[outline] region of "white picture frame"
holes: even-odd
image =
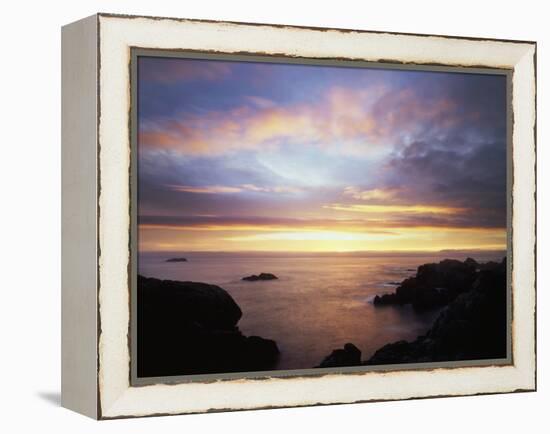
[[[535,328],[536,298],[535,268],[536,224],[535,202],[536,124],[536,43],[527,41],[513,41],[283,26],[98,14],[63,27],[62,36],[62,121],[63,195],[62,218],[62,405],[90,417],[99,419],[358,402],[529,391],[536,390],[536,351]],[[131,48],[246,54],[311,59],[342,59],[367,62],[438,67],[495,68],[511,70],[512,142],[511,228],[510,277],[512,290],[511,363],[503,365],[444,367],[425,369],[399,369],[325,373],[319,375],[261,378],[238,378],[168,384],[131,385],[130,286],[131,184],[131,82]]]

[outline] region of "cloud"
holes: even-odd
[[[380,240],[396,234],[389,232],[380,233],[364,232],[359,233],[355,232],[318,231],[313,231],[309,232],[284,232],[264,233],[240,236],[225,237],[225,240],[230,241],[250,242],[265,241],[369,241],[377,239]]]
[[[199,80],[212,81],[220,80],[229,77],[232,71],[230,63],[207,60],[193,60],[187,59],[182,62],[182,59],[165,57],[139,57],[138,66],[139,79],[144,81],[161,83],[166,85],[180,82],[195,81]]]
[[[382,219],[380,215],[370,215],[362,218],[352,217],[332,217],[303,218],[236,215],[197,215],[175,216],[151,215],[140,215],[138,221],[140,228],[152,228],[176,230],[253,231],[263,232],[268,231],[285,231],[290,232],[298,230],[302,232],[307,231],[346,231],[389,234],[396,230],[415,228],[464,229],[502,229],[498,226],[491,225],[491,222],[481,222],[470,219],[467,214],[458,212],[454,213],[441,214],[435,213],[402,212],[384,215]]]
[[[386,136],[396,132],[400,134],[416,135],[422,133],[428,128],[435,126],[441,129],[447,129],[455,126],[463,121],[463,115],[458,112],[458,106],[456,101],[450,98],[445,94],[429,97],[421,93],[417,88],[407,87],[403,89],[393,89],[386,93],[377,101],[372,110],[372,114],[377,126],[379,136]]]
[[[272,108],[276,106],[276,105],[277,104],[269,99],[257,96],[245,96],[245,100],[249,102],[253,105],[259,108],[263,109],[267,109]]]
[[[138,139],[141,228],[164,228],[171,233],[177,229],[182,237],[190,230],[198,237],[198,231],[252,231],[288,234],[288,240],[307,232],[344,233],[415,231],[429,240],[444,232],[468,230],[471,242],[482,229],[500,243],[506,228],[506,81],[497,76],[405,71],[376,71],[376,81],[372,71],[340,68],[320,68],[241,63],[212,68],[210,63],[192,62],[182,70],[168,62],[164,76],[145,75],[140,112]]]
[[[260,193],[299,193],[301,189],[294,187],[279,186],[269,187],[263,187],[252,184],[242,184],[238,186],[213,185],[203,186],[170,185],[165,186],[174,191],[181,192],[204,194],[221,194],[247,192],[245,191]]]
[[[363,155],[393,147],[399,147],[433,136],[461,132],[466,135],[499,135],[507,122],[502,115],[506,101],[505,77],[481,74],[435,73],[422,71],[373,70],[357,68],[311,67],[312,66],[145,57],[140,59],[140,146],[149,149],[170,149],[192,155],[222,155],[240,150],[273,150],[286,143],[298,146],[314,146],[321,150]],[[262,85],[253,85],[258,79]]]
[[[506,190],[506,141],[502,140],[471,144],[465,143],[461,137],[449,137],[442,141],[430,143],[424,142],[414,142],[390,159],[386,165],[386,188],[395,188],[398,192],[395,199],[404,204],[419,203],[447,207],[451,209],[466,209],[461,218],[473,225],[506,228]]]
[[[194,193],[205,194],[218,194],[233,193],[237,193],[242,191],[242,189],[238,187],[224,186],[201,186],[203,187],[195,186],[171,185],[167,185],[167,187],[174,191]]]
[[[346,196],[350,196],[355,199],[363,201],[373,201],[380,200],[385,202],[395,197],[398,191],[397,189],[391,189],[375,188],[366,190],[362,190],[358,187],[354,186],[347,186],[342,193]]]
[[[313,146],[327,150],[336,150],[343,153],[371,153],[378,150],[387,137],[387,130],[379,127],[369,110],[380,93],[380,89],[357,90],[340,87],[334,87],[326,90],[319,102],[287,105],[276,105],[270,101],[257,97],[245,97],[246,104],[226,110],[210,110],[199,114],[182,112],[176,119],[166,119],[141,123],[138,138],[140,149],[169,149],[192,155],[221,155],[241,150],[256,150],[277,149],[283,144],[291,144],[299,146]]]
[[[302,231],[328,231],[337,229],[341,231],[360,230],[365,232],[389,234],[393,233],[387,228],[381,228],[370,225],[368,220],[360,219],[303,218],[280,217],[205,215],[183,216],[170,216],[140,215],[138,221],[140,228],[151,228],[181,230],[248,231],[288,231],[296,228]]]
[[[354,204],[350,205],[334,204],[329,205],[325,205],[325,208],[330,209],[365,213],[370,214],[397,214],[401,213],[414,214],[455,214],[466,211],[464,208],[458,208],[443,206],[421,205],[384,205],[380,204],[374,205]]]
[[[189,155],[222,155],[243,150],[278,150],[282,145],[311,146],[325,152],[364,156],[383,154],[410,144],[414,140],[461,131],[478,134],[487,129],[486,119],[483,108],[461,100],[452,88],[435,95],[424,93],[424,87],[394,88],[382,85],[360,88],[336,85],[324,90],[317,100],[290,104],[276,104],[272,100],[258,96],[242,96],[240,105],[221,110],[212,109],[196,112],[182,111],[175,116],[140,123],[138,140],[141,149],[169,149]]]

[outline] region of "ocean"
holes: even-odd
[[[174,280],[202,282],[219,285],[231,294],[244,313],[237,326],[246,335],[255,335],[275,340],[281,352],[276,369],[306,369],[316,366],[335,349],[340,348],[348,341],[354,344],[361,350],[364,361],[383,345],[400,340],[413,340],[428,330],[440,310],[418,313],[409,306],[394,306],[374,307],[372,301],[375,295],[392,292],[404,278],[414,275],[419,265],[448,258],[462,260],[469,256],[481,262],[502,259],[504,252],[446,252],[430,253],[278,253],[140,252],[138,263],[139,272],[142,276]],[[279,280],[250,282],[242,281],[242,277],[262,272],[275,274]],[[182,256],[189,262],[167,263],[165,259]]]

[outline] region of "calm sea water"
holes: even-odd
[[[447,258],[465,259],[468,255],[479,261],[501,260],[503,253],[483,253],[385,254],[293,254],[193,253],[171,252],[167,253],[140,253],[139,273],[148,277],[186,281],[204,282],[218,285],[228,291],[242,309],[243,315],[238,325],[244,335],[255,335],[276,340],[281,352],[277,369],[300,369],[315,367],[334,349],[343,347],[346,342],[352,342],[361,349],[363,359],[367,359],[381,346],[401,339],[412,340],[427,331],[439,312],[416,313],[408,306],[373,307],[372,300],[376,294],[394,291],[399,281],[414,274],[419,265]],[[242,277],[261,272],[273,273],[280,279],[272,281],[242,282]],[[167,264],[166,258],[183,255],[189,262]]]

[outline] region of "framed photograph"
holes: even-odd
[[[62,405],[97,419],[526,391],[536,390],[535,279],[536,43],[530,42],[99,14],[65,26],[62,33],[63,75]]]

